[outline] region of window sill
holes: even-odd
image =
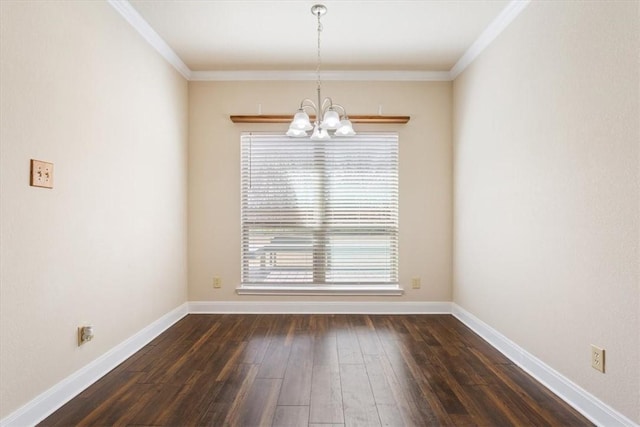
[[[404,294],[404,290],[397,285],[368,285],[353,285],[302,286],[280,285],[272,285],[268,286],[260,285],[246,285],[235,288],[238,295],[326,295],[353,296],[363,295],[370,296],[400,296]]]

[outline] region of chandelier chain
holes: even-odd
[[[317,79],[316,83],[319,88],[321,84],[320,70],[321,64],[321,33],[323,29],[322,24],[320,18],[322,13],[318,12],[317,15],[318,26],[317,27],[317,56],[316,75]]]

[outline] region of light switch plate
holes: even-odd
[[[591,345],[591,355],[592,367],[597,370],[603,373],[605,372],[605,350],[594,345]]]
[[[38,160],[31,159],[30,185],[36,187],[49,188],[53,188],[53,163],[46,162]]]

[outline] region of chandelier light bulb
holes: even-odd
[[[296,138],[307,137],[308,135],[306,131],[302,129],[297,129],[289,128],[289,129],[286,133],[287,136]]]
[[[336,111],[330,108],[325,112],[321,126],[325,129],[334,130],[338,128],[340,124],[340,119],[339,115]]]
[[[321,128],[319,125],[316,125],[310,138],[312,140],[328,140],[331,138],[329,134],[326,129]]]
[[[340,123],[340,125],[336,131],[335,130],[335,135],[340,136],[352,136],[356,135],[356,133],[353,128],[350,120],[346,119],[343,119]]]
[[[314,129],[310,122],[310,119],[308,115],[304,110],[300,109],[295,115],[292,122],[290,127],[293,129],[300,130],[308,131]]]

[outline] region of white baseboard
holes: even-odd
[[[456,304],[452,303],[452,314],[486,341],[555,394],[574,408],[596,425],[611,427],[615,426],[634,427],[640,427],[632,421],[595,397],[516,344],[482,321]]]
[[[231,313],[254,314],[282,313],[293,314],[337,314],[341,313],[348,314],[451,314],[451,302],[354,302],[332,301],[200,301],[189,302],[189,312],[195,314]]]
[[[313,313],[336,314],[340,313],[363,314],[452,314],[463,323],[503,354],[591,421],[600,426],[640,427],[632,421],[578,386],[479,319],[456,304],[449,302],[356,302],[333,301],[317,302],[222,301],[196,301],[186,303],[168,313],[110,351],[38,396],[30,402],[0,421],[0,427],[27,426],[34,426],[147,344],[169,327],[188,314],[225,313],[251,314],[274,313],[309,314]]]
[[[84,367],[77,371],[14,412],[0,421],[0,427],[19,426],[31,426],[37,424],[121,363],[143,347],[179,320],[188,314],[188,305],[185,303],[165,315]]]

